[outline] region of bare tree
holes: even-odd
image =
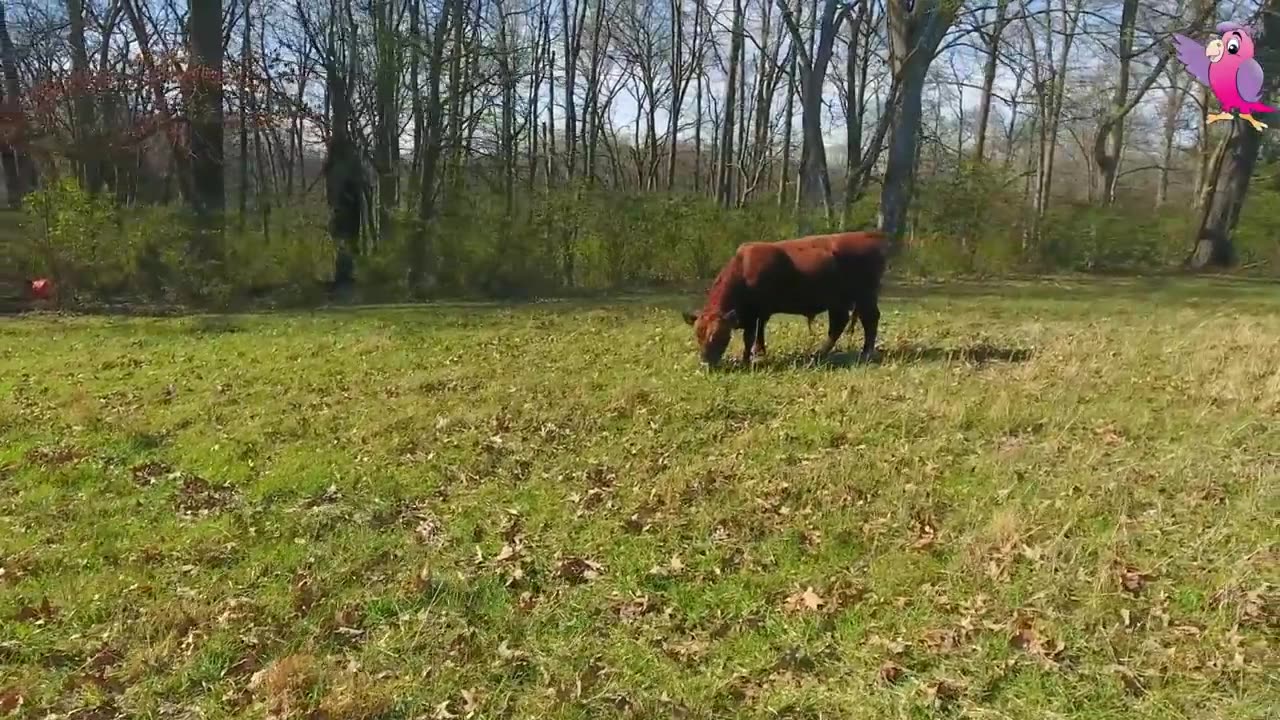
[[[1118,67],[1119,80],[1111,101],[1111,106],[1098,125],[1093,150],[1094,160],[1097,166],[1102,186],[1102,200],[1106,205],[1114,202],[1121,158],[1125,140],[1125,119],[1139,103],[1160,76],[1173,55],[1172,46],[1167,49],[1131,94],[1130,89],[1131,65],[1138,53],[1135,49],[1136,22],[1138,13],[1138,0],[1122,0],[1122,12],[1119,26]],[[1207,17],[1208,9],[1202,9],[1200,15],[1193,20],[1192,26],[1200,26]]]
[[[384,242],[392,235],[392,217],[398,202],[399,179],[400,85],[402,70],[400,31],[401,13],[398,7],[400,3],[389,0],[371,0],[369,7],[372,18],[372,40],[375,55],[373,72],[374,98],[374,120],[373,165],[376,173],[378,202],[377,223],[379,238]]]
[[[905,228],[905,222],[914,187],[918,136],[921,128],[923,91],[928,71],[938,48],[954,17],[954,10],[942,0],[915,0],[905,3],[889,2],[887,16],[889,29],[890,67],[897,90],[893,93],[897,104],[895,119],[889,144],[887,161],[882,188],[878,224],[880,229],[895,239],[895,249]]]
[[[840,26],[850,9],[848,5],[840,7],[837,0],[827,0],[822,4],[818,24],[816,46],[812,49],[806,48],[800,28],[784,0],[776,0],[792,36],[792,42],[799,57],[799,90],[801,98],[801,120],[805,149],[802,158],[800,196],[802,206],[807,209],[821,209],[828,219],[831,211],[831,189],[822,130],[823,89],[837,34]]]
[[[9,205],[14,208],[19,207],[31,186],[30,159],[28,154],[19,148],[16,127],[22,123],[16,52],[10,36],[6,19],[4,3],[0,3],[0,74],[2,78],[0,85],[0,116],[7,116],[13,129],[6,136],[0,137],[0,163],[3,167]]]
[[[1009,23],[1008,12],[1008,0],[996,0],[993,22],[988,26],[979,27],[978,32],[983,42],[985,58],[976,132],[974,156],[978,163],[983,163],[985,159],[986,140],[993,94],[999,60],[1000,44],[1004,33]]]
[[[735,171],[734,164],[734,146],[735,114],[739,81],[738,77],[743,51],[743,7],[742,0],[734,0],[729,65],[723,116],[723,126],[719,134],[720,142],[719,164],[717,186],[717,199],[723,207],[730,207],[734,200],[733,183]]]
[[[444,49],[450,29],[449,19],[456,21],[464,15],[459,11],[465,0],[445,0],[432,28],[430,44],[427,48],[427,80],[424,124],[426,135],[423,141],[417,213],[417,226],[410,246],[408,283],[414,294],[421,294],[429,290],[435,281],[429,264],[432,258],[432,250],[429,243],[432,222],[436,214],[436,193],[444,132],[444,115],[441,94]],[[414,36],[412,52],[422,53],[419,36]],[[455,95],[453,102],[459,102]]]
[[[1211,196],[1202,201],[1204,209],[1194,247],[1186,262],[1191,269],[1200,270],[1212,267],[1229,267],[1236,264],[1237,256],[1232,237],[1245,202],[1262,143],[1262,134],[1237,121],[1231,123],[1230,135],[1224,141],[1211,168],[1216,179],[1210,187]],[[1261,32],[1254,34],[1255,57],[1265,73],[1261,95],[1268,98],[1280,85],[1280,52],[1266,40],[1280,36],[1280,0],[1266,0],[1261,10]]]
[[[191,116],[191,147],[194,184],[193,203],[204,227],[220,230],[225,209],[223,103],[222,79],[224,46],[222,5],[221,0],[191,0],[190,29],[193,81]]]
[[[92,194],[97,194],[102,188],[101,162],[99,157],[100,149],[94,146],[94,138],[97,132],[96,110],[94,103],[94,79],[90,71],[85,38],[84,0],[67,0],[72,69],[72,91],[75,97],[74,104],[73,133],[75,137],[75,150],[73,156],[81,183]]]
[[[788,57],[787,82],[787,93],[785,101],[784,120],[784,134],[780,177],[777,198],[778,207],[785,207],[788,201],[791,166],[791,156],[793,144],[794,116],[794,100],[797,88],[798,53],[789,50]]]

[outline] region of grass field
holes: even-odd
[[[782,317],[770,329],[768,360],[751,370],[701,371],[676,298],[512,306],[452,305],[168,319],[40,316],[0,319],[0,716],[112,717],[537,718],[543,717],[1108,718],[1266,719],[1280,709],[1280,286],[1221,280],[1042,282],[890,288],[882,304],[881,365],[850,364],[860,333],[841,341],[843,354],[818,367],[807,360],[824,327]]]

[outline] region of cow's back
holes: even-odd
[[[770,243],[747,243],[739,247],[737,261],[742,283],[748,288],[754,305],[764,312],[814,315],[834,306],[850,306],[860,288],[879,281],[876,260],[881,254],[882,240],[879,233],[841,233],[805,237]]]

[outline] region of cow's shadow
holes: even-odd
[[[754,359],[749,366],[742,364],[740,357],[722,365],[721,369],[729,372],[778,371],[801,369],[830,370],[887,365],[922,364],[926,363],[984,365],[994,363],[1023,363],[1034,357],[1034,349],[1005,347],[985,343],[948,347],[907,343],[902,343],[879,349],[875,358],[864,360],[858,350],[836,351],[821,359],[814,351],[798,353],[793,352],[775,353],[771,352],[763,358]]]

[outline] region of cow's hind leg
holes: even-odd
[[[819,357],[825,357],[833,350],[846,328],[850,317],[850,313],[847,309],[841,308],[833,308],[828,311],[829,325],[827,341],[823,345],[819,351]]]
[[[864,341],[860,359],[865,361],[872,360],[876,357],[875,345],[877,338],[880,313],[878,306],[878,300],[875,294],[868,294],[858,299],[856,306],[856,313],[863,327]]]

